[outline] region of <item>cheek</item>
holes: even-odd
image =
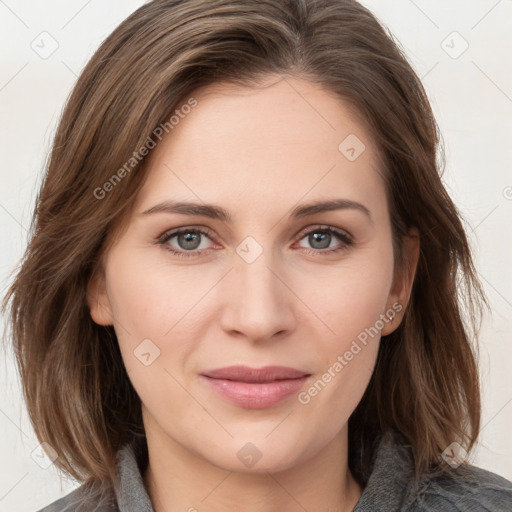
[[[332,356],[332,350],[341,350],[354,339],[376,325],[381,331],[380,315],[386,311],[392,282],[393,262],[392,249],[382,251],[378,257],[371,254],[364,260],[356,263],[348,262],[335,270],[329,269],[322,274],[304,273],[304,277],[297,279],[301,284],[298,294],[307,297],[306,301],[312,312],[322,321],[327,335],[321,339],[325,340],[327,351]]]
[[[297,398],[309,418],[317,418],[313,425],[323,430],[323,435],[327,438],[335,435],[346,422],[360,401],[367,387],[374,369],[380,341],[381,316],[385,311],[391,281],[386,272],[356,269],[352,267],[351,272],[343,273],[345,277],[333,282],[323,293],[317,293],[312,296],[312,303],[329,330],[329,334],[316,337],[316,354],[321,364],[315,377]]]
[[[219,279],[214,268],[199,271],[193,266],[174,266],[162,264],[161,259],[138,256],[136,250],[120,248],[119,252],[112,251],[108,269],[109,296],[114,315],[115,328],[124,364],[133,386],[148,410],[154,410],[165,416],[167,412],[190,408],[190,397],[184,389],[190,384],[187,380],[193,354],[198,351],[207,325],[204,308],[211,303],[205,300],[214,283]],[[172,404],[164,407],[162,402],[172,396]]]
[[[340,421],[345,421],[357,405],[365,391],[374,368],[380,341],[380,332],[383,326],[381,315],[386,312],[389,294],[392,282],[393,258],[391,246],[383,244],[381,251],[369,253],[364,263],[343,266],[323,279],[316,277],[315,281],[316,285],[313,289],[311,276],[303,281],[303,289],[309,288],[308,304],[321,320],[323,336],[316,336],[316,353],[322,363],[315,381],[305,392],[300,402],[320,414],[322,406],[341,414]]]
[[[109,297],[115,320],[123,329],[124,337],[129,333],[136,338],[145,337],[160,339],[168,338],[167,334],[181,325],[182,321],[188,322],[187,314],[208,290],[211,286],[211,280],[192,266],[174,267],[162,263],[162,258],[149,257],[141,250],[139,254],[132,248],[124,251],[128,256],[121,256],[122,250],[112,254],[107,279],[109,286]]]

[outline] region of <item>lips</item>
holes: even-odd
[[[201,376],[212,389],[223,398],[238,406],[254,409],[260,409],[275,406],[299,391],[310,375],[302,370],[279,366],[268,366],[260,368],[253,368],[246,366],[232,366],[203,372]]]
[[[293,379],[300,378],[308,374],[300,370],[281,366],[268,366],[258,369],[245,366],[229,366],[231,367],[222,368],[208,371],[202,374],[210,378],[252,383],[263,383],[286,379]]]

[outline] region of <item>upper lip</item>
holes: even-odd
[[[202,373],[202,375],[210,378],[252,383],[259,383],[272,382],[277,380],[294,379],[311,375],[301,370],[288,367],[278,366],[267,366],[259,368],[252,368],[248,366],[238,365],[209,370]]]

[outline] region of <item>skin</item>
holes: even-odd
[[[142,402],[150,465],[143,476],[155,510],[213,511],[237,509],[247,511],[352,510],[363,491],[350,473],[347,462],[347,421],[366,389],[375,364],[380,335],[375,336],[305,405],[295,395],[270,408],[250,409],[234,405],[215,393],[198,375],[205,370],[239,364],[254,367],[281,365],[300,369],[312,374],[302,391],[309,389],[350,346],[361,332],[374,325],[381,315],[398,302],[403,309],[381,329],[384,336],[398,327],[408,300],[419,251],[418,236],[407,237],[404,249],[410,272],[395,268],[388,206],[377,150],[370,134],[341,99],[313,83],[297,78],[270,76],[264,87],[247,88],[221,83],[193,93],[199,104],[150,153],[147,179],[138,195],[127,226],[104,257],[102,270],[91,279],[88,296],[92,319],[100,325],[114,325],[127,371]],[[217,204],[230,212],[232,221],[164,212],[143,215],[144,211],[167,199]],[[184,227],[208,229],[212,236],[200,237],[199,255],[181,259],[165,248],[187,251],[176,236],[163,244],[157,241],[164,232]],[[369,209],[369,216],[354,207],[325,212],[291,220],[289,211],[301,204],[338,197],[357,202]],[[330,226],[349,233],[354,243],[347,245],[333,234],[328,248],[343,247],[328,255],[322,245],[301,231]],[[356,134],[367,148],[352,162],[337,147],[350,134]],[[150,339],[161,352],[147,367],[133,353],[144,339]],[[250,264],[235,251],[249,235],[263,250]],[[236,455],[250,441],[262,456],[249,468]]]

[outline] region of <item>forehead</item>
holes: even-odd
[[[148,177],[138,197],[138,205],[147,208],[148,202],[172,198],[182,200],[197,200],[241,208],[291,206],[305,196],[309,199],[334,195],[376,204],[383,199],[384,187],[374,141],[349,105],[336,95],[317,84],[295,78],[273,77],[264,83],[251,88],[227,83],[219,83],[197,90],[191,95],[197,102],[196,106],[180,116],[179,121],[150,154],[147,167]]]

